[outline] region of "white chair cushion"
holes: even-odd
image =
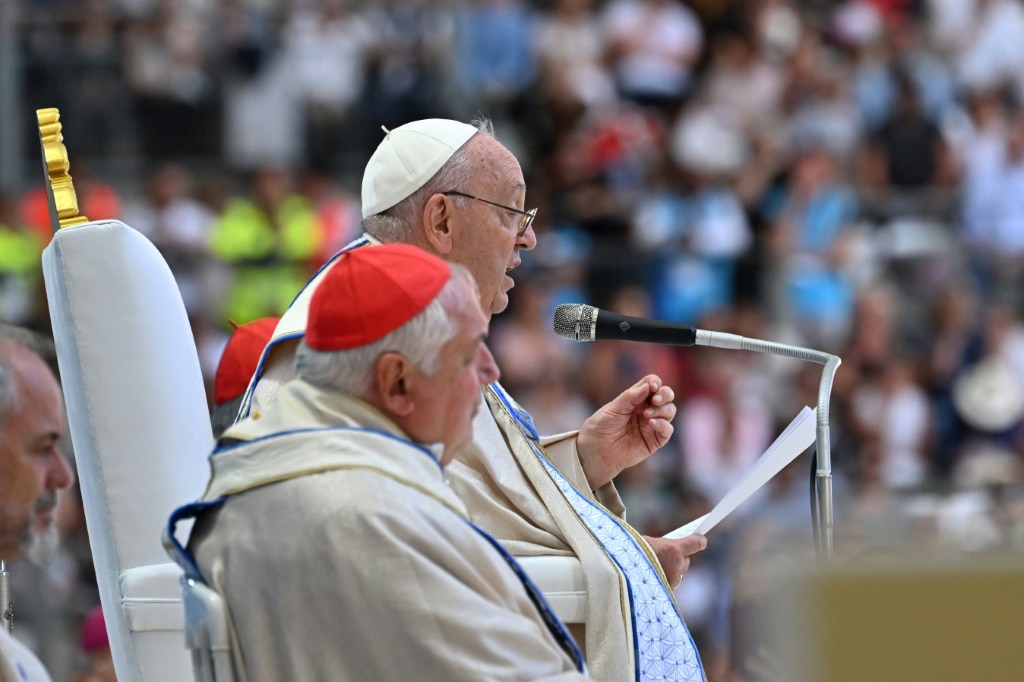
[[[122,605],[130,630],[134,632],[149,631],[183,631],[184,619],[180,581],[182,574],[181,568],[175,562],[156,565],[145,566],[129,569],[121,573],[120,578]]]
[[[516,558],[533,582],[541,591],[554,612],[564,623],[586,623],[587,608],[585,578],[580,560],[573,556],[548,556],[524,556]]]

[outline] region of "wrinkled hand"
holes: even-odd
[[[663,385],[659,376],[652,374],[646,376],[600,409],[583,423],[577,438],[577,449],[582,467],[592,490],[596,490],[609,482],[623,470],[642,461],[666,444],[675,430],[671,423],[676,414],[673,389]]]
[[[674,539],[644,536],[659,560],[671,588],[675,589],[679,586],[690,564],[690,556],[707,548],[707,538],[702,535],[695,534]]]

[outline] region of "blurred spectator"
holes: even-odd
[[[174,275],[186,309],[190,316],[211,315],[214,311],[208,309],[209,294],[206,279],[209,263],[208,242],[215,215],[210,208],[197,200],[194,193],[194,180],[191,173],[179,163],[169,162],[158,166],[150,177],[145,199],[125,210],[125,222],[147,236],[160,251]]]
[[[839,353],[843,360],[844,385],[855,385],[865,374],[878,376],[888,363],[900,340],[897,322],[900,318],[898,307],[899,303],[898,294],[886,283],[879,283],[869,289],[861,292],[854,306],[850,330],[845,345]]]
[[[162,0],[155,5],[152,15],[132,20],[125,33],[125,64],[136,120],[140,123],[143,153],[151,160],[197,156],[210,151],[210,140],[202,138],[215,111],[216,91],[209,64],[203,18],[181,4],[168,0]]]
[[[291,14],[284,30],[283,45],[294,82],[295,92],[303,109],[305,124],[305,158],[318,167],[340,169],[345,165],[340,158],[353,141],[347,138],[356,128],[352,124],[353,106],[363,93],[367,69],[375,43],[370,24],[357,4],[349,0],[321,0],[316,3],[298,6]]]
[[[311,259],[318,265],[324,263],[344,246],[362,234],[360,202],[339,186],[328,173],[312,165],[300,177],[300,191],[315,211],[322,230],[322,238],[319,253]]]
[[[925,42],[923,28],[920,22],[912,19],[908,13],[887,22],[886,38],[891,61],[895,70],[903,72],[913,83],[919,95],[922,109],[930,120],[941,126],[951,113],[955,95],[955,87],[949,65]],[[899,86],[896,82],[896,92]]]
[[[822,36],[813,32],[804,32],[789,62],[789,77],[784,100],[785,110],[781,131],[786,151],[798,153],[810,147],[824,147],[840,157],[847,158],[857,150],[861,140],[862,126],[848,75],[850,66],[841,60],[826,44]]]
[[[314,260],[321,252],[323,230],[315,212],[307,199],[294,191],[292,172],[282,167],[263,167],[255,173],[252,185],[253,197],[238,196],[228,201],[209,235],[210,254],[222,265],[230,266],[232,281],[227,291],[222,294],[220,319],[231,319],[243,324],[261,317],[281,315],[318,265]]]
[[[455,9],[455,40],[453,60],[457,85],[470,112],[478,110],[499,112],[517,108],[517,102],[531,84],[535,74],[532,49],[533,14],[529,5],[522,0],[469,0]]]
[[[763,291],[771,305],[776,320],[793,320],[812,343],[835,347],[847,332],[854,298],[850,246],[855,237],[852,228],[857,208],[855,198],[849,188],[844,185],[838,161],[826,147],[810,147],[792,159],[786,181],[775,186],[765,197],[761,210],[767,223],[765,235],[766,279]]]
[[[574,350],[550,330],[553,308],[544,281],[535,275],[517,282],[514,300],[510,306],[510,314],[495,321],[491,349],[503,369],[502,384],[520,395],[526,395],[550,373],[556,368],[574,365]]]
[[[1021,290],[1024,286],[1024,114],[1017,113],[1009,127],[995,206],[995,214],[992,221],[988,249],[991,276],[989,291],[990,299],[1020,305],[1024,302]]]
[[[620,95],[628,100],[659,110],[669,119],[692,89],[694,70],[704,45],[703,29],[697,17],[686,4],[672,0],[612,0],[604,9],[602,18],[607,48],[606,61],[611,65]]]
[[[962,24],[957,28],[959,32],[954,44],[953,65],[959,85],[969,90],[998,88],[1012,85],[1018,97],[1024,94],[1024,82],[1021,75],[1024,71],[1024,8],[1015,0],[977,0],[966,25]]]
[[[866,460],[865,466],[878,469],[881,481],[886,488],[893,490],[915,489],[923,485],[929,473],[927,451],[928,439],[931,427],[926,394],[914,379],[913,366],[906,358],[897,355],[888,360],[877,374],[869,375],[859,385],[852,396],[851,404],[858,437],[863,447],[862,457]]]
[[[219,39],[217,56],[223,81],[223,154],[226,165],[232,169],[251,170],[267,165],[297,166],[304,154],[304,111],[301,84],[281,44],[280,21],[271,8],[259,3],[250,3],[243,0],[223,0],[217,5],[218,13],[215,25]]]
[[[976,274],[980,276],[991,251],[994,225],[998,219],[1001,198],[1000,194],[1005,160],[1009,122],[1007,109],[999,91],[981,90],[969,94],[966,105],[969,117],[962,132],[955,138],[954,156],[959,172],[961,196],[961,214],[960,235],[965,245],[972,250],[973,264],[978,266]]]
[[[747,150],[743,136],[726,122],[722,122],[711,110],[694,110],[680,118],[672,132],[671,143],[672,165],[665,165],[661,181],[652,184],[653,193],[642,194],[638,201],[633,226],[633,237],[653,253],[651,285],[654,292],[654,309],[659,317],[680,321],[695,321],[705,314],[730,304],[734,299],[733,281],[737,262],[751,244],[752,238],[747,216],[733,187],[733,180],[745,161]]]
[[[683,479],[688,481],[714,505],[738,482],[773,440],[774,417],[764,394],[752,389],[750,373],[755,372],[759,363],[738,353],[717,349],[701,349],[693,363],[693,373],[681,390],[678,432],[680,446],[683,452]]]
[[[979,352],[978,326],[981,317],[977,308],[979,302],[970,290],[969,282],[954,281],[937,293],[931,308],[929,322],[929,335],[922,353],[922,370],[923,382],[931,398],[934,429],[934,449],[931,457],[933,470],[942,478],[948,477],[968,430],[954,408],[952,394],[954,381]]]
[[[957,413],[970,429],[962,442],[957,458],[963,458],[966,450],[979,444],[996,446],[1011,451],[1021,451],[1024,446],[1024,431],[1021,426],[1024,415],[1024,328],[1012,309],[997,303],[987,309],[983,324],[978,353],[955,379],[952,386],[952,400]]]
[[[555,115],[561,118],[571,118],[593,108],[607,107],[614,104],[616,93],[613,81],[603,62],[605,47],[593,0],[557,0],[539,17],[534,41],[540,79],[540,86],[551,100]]]
[[[82,624],[80,636],[80,646],[88,661],[86,668],[75,676],[74,682],[117,682],[115,670],[104,619],[101,607],[96,605],[86,616]]]
[[[406,122],[435,116],[450,117],[449,106],[445,99],[447,85],[444,78],[451,67],[454,36],[454,20],[446,5],[425,0],[385,0],[368,4],[365,16],[378,40],[373,50],[368,79],[367,105],[374,127],[382,124],[392,129]],[[376,133],[370,139],[376,140]]]
[[[719,34],[710,46],[710,62],[700,90],[702,99],[716,115],[730,121],[735,121],[738,130],[749,134],[771,130],[773,126],[778,125],[785,82],[785,74],[780,64],[769,59],[747,33],[738,30]]]
[[[884,195],[890,191],[895,210],[906,212],[905,204],[915,211],[928,210],[926,195],[930,189],[950,184],[952,176],[949,150],[937,124],[928,118],[921,101],[921,94],[915,84],[905,72],[898,72],[893,75],[896,83],[896,100],[891,114],[874,135],[865,149],[861,164],[861,181],[867,189],[880,192]]]
[[[99,158],[107,154],[131,152],[135,119],[124,104],[132,100],[130,89],[126,84],[123,75],[127,69],[131,74],[137,65],[125,63],[125,50],[121,41],[115,0],[88,0],[79,4],[80,9],[70,27],[70,33],[68,65],[72,73],[69,79],[74,85],[70,95],[74,103],[75,116],[64,120],[65,134],[76,141],[76,153],[89,158]],[[148,132],[150,123],[143,120],[143,129]]]
[[[38,306],[42,284],[40,258],[44,244],[35,233],[20,220],[14,202],[0,194],[0,320],[15,324],[23,324],[38,319]]]

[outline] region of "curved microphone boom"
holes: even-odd
[[[682,346],[694,345],[768,353],[818,363],[824,366],[818,394],[816,443],[817,461],[817,510],[813,517],[819,558],[826,561],[831,559],[833,546],[832,488],[829,428],[829,401],[834,375],[842,361],[839,357],[825,352],[786,344],[749,338],[733,334],[701,330],[692,326],[621,315],[583,304],[563,304],[556,307],[552,326],[557,335],[576,341],[587,342],[598,340],[628,340]]]

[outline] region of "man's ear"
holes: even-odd
[[[411,376],[412,364],[401,354],[394,352],[386,352],[379,357],[375,365],[374,374],[375,381],[374,388],[380,406],[390,415],[400,417],[405,417],[412,413],[415,406],[411,395],[409,383]]]
[[[454,205],[444,194],[433,194],[427,202],[423,210],[423,228],[425,239],[437,254],[443,256],[451,252],[453,244],[453,226],[452,222]]]

